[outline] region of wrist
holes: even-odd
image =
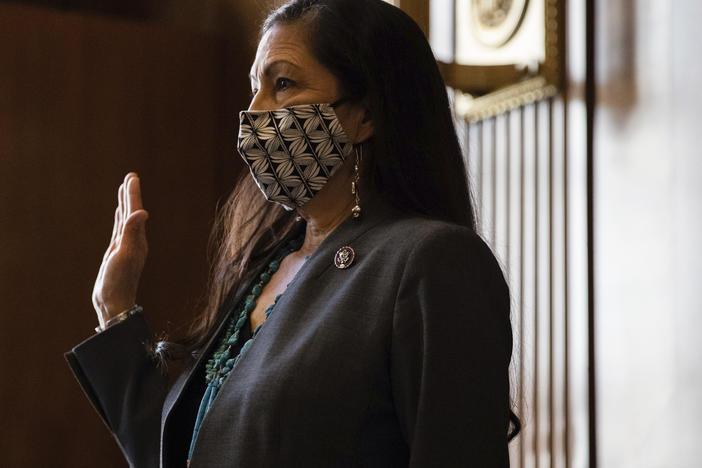
[[[141,313],[143,310],[143,308],[135,303],[133,306],[124,310],[120,313],[105,320],[100,323],[95,329],[96,332],[99,333],[105,330],[111,326],[115,324],[125,320],[133,315],[137,313]]]
[[[102,325],[120,314],[137,306],[136,300],[130,301],[104,302],[99,306],[98,313],[98,322]]]

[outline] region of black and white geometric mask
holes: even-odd
[[[333,108],[335,104],[309,104],[293,106],[278,110],[258,111],[241,111],[237,150],[248,166],[255,181],[267,200],[281,204],[286,210],[290,211],[301,206],[314,196],[341,166],[346,158],[352,151],[353,147],[343,129]]]

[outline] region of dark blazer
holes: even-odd
[[[509,467],[507,444],[509,400],[508,368],[512,347],[509,293],[501,269],[486,243],[469,229],[450,223],[403,214],[379,197],[364,202],[362,219],[348,218],[328,236],[295,276],[252,344],[225,381],[201,426],[190,466],[195,467]],[[153,337],[142,315],[138,314],[91,337],[64,354],[74,374],[133,468],[184,466],[197,406],[204,390],[204,365],[213,349],[214,337],[199,358],[191,360],[169,391],[165,374],[153,362],[145,345]],[[345,245],[354,248],[356,258],[348,269],[336,268],[333,261],[336,251]],[[241,284],[222,305],[230,310],[249,289],[250,284]]]

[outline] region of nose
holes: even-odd
[[[261,110],[259,106],[260,106],[260,97],[258,97],[262,94],[259,92],[253,96],[250,102],[248,109],[249,111],[256,110]]]
[[[258,110],[276,110],[278,107],[272,98],[267,97],[266,93],[260,90],[252,98],[248,109],[249,111]]]

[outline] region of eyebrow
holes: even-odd
[[[300,68],[292,62],[286,60],[280,59],[281,60],[276,60],[266,65],[263,74],[267,78],[271,73],[273,68],[281,65],[286,64],[294,68]],[[249,77],[250,81],[256,80],[254,74],[250,71]]]

